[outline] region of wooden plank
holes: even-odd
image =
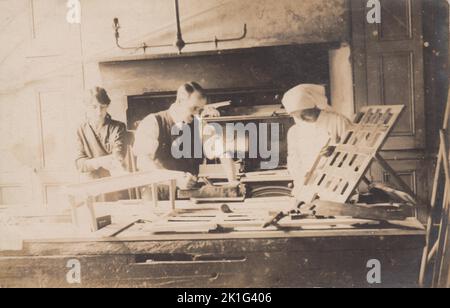
[[[153,184],[167,182],[178,179],[184,176],[184,173],[164,170],[162,171],[157,171],[134,173],[132,174],[114,177],[104,178],[79,184],[70,185],[66,186],[66,192],[68,195],[79,196],[98,196],[98,195],[110,193]]]
[[[86,201],[86,206],[89,213],[89,216],[91,220],[90,223],[92,233],[93,232],[98,231],[98,227],[97,222],[94,205],[94,198],[92,197],[88,197]]]
[[[176,188],[177,183],[176,180],[172,180],[171,179],[169,188],[170,190],[170,200],[172,211],[175,211],[176,209]]]
[[[449,152],[448,148],[449,150],[447,139],[447,133],[445,130],[441,130],[440,133],[440,141],[442,145],[442,161],[445,174],[446,183],[450,183],[450,174],[449,159],[450,159]]]
[[[205,203],[224,203],[229,202],[236,203],[243,202],[245,199],[245,197],[235,197],[237,198],[228,197],[218,198],[220,197],[216,197],[212,198],[191,198],[191,201],[196,204]]]
[[[444,117],[444,121],[443,130],[447,131],[450,128],[448,127],[450,123],[449,124],[450,118],[450,91],[449,89],[448,96],[447,104]]]
[[[71,195],[67,196],[71,211],[71,216],[73,225],[77,227],[79,226],[79,223],[77,215],[77,211],[76,200],[74,196],[69,196]]]
[[[407,193],[415,199],[417,199],[416,193],[399,177],[394,169],[377,153],[375,156],[375,158],[385,171],[389,173],[389,174],[396,183],[403,191]]]
[[[423,287],[425,286],[428,270],[436,254],[436,260],[434,264],[432,284],[437,285],[442,277],[448,276],[447,284],[450,284],[450,265],[446,257],[443,261],[444,248],[441,250],[442,245],[447,245],[443,234],[448,228],[448,222],[449,202],[450,194],[449,165],[450,157],[448,154],[448,144],[446,135],[449,123],[450,111],[450,91],[449,89],[447,104],[445,112],[443,128],[439,134],[440,144],[437,163],[434,177],[430,212],[428,217],[426,243],[423,253],[419,281],[419,285]],[[442,169],[444,169],[445,176],[444,185],[443,209],[441,213],[441,219],[438,233],[438,237],[434,245],[432,242],[432,233],[435,229],[435,223],[434,218],[437,205],[438,192],[440,187]],[[441,264],[444,262],[445,269],[441,269]],[[446,269],[449,273],[444,273]]]
[[[450,256],[450,229],[449,225],[450,215],[450,200],[449,202],[450,194],[450,182],[447,182],[446,188],[446,192],[444,198],[444,205],[439,238],[437,250],[437,260],[436,264],[438,269],[437,273],[436,286],[441,288],[445,288],[450,282],[449,280],[447,280],[450,273],[450,259],[447,258]]]
[[[158,185],[156,184],[152,184],[151,187],[152,200],[153,204],[153,208],[157,208],[158,206]]]
[[[439,150],[437,162],[435,170],[432,192],[430,206],[431,204],[430,212],[428,215],[427,223],[427,227],[426,244],[423,251],[422,261],[421,266],[419,278],[419,285],[424,288],[425,282],[428,267],[432,259],[436,253],[438,248],[439,244],[438,242],[432,243],[432,233],[434,229],[434,212],[437,205],[437,201],[438,193],[439,183],[441,176],[441,169],[443,157],[443,144],[441,144]]]
[[[141,220],[136,220],[134,219],[126,223],[120,223],[112,224],[102,229],[95,232],[94,237],[105,238],[113,237],[117,236],[126,230],[130,228],[140,221]]]
[[[450,262],[449,261],[442,259],[446,252],[448,222],[449,208],[448,204],[450,181],[449,160],[447,138],[444,130],[440,130],[440,140],[442,147],[442,167],[444,170],[445,177],[444,184],[444,189],[443,204],[439,229],[438,233],[437,244],[437,251],[434,269],[433,282],[433,286],[440,286],[440,279],[443,273],[443,269],[447,266],[446,262]]]
[[[151,225],[144,230],[157,234],[166,233],[206,233],[219,230],[231,230],[235,232],[258,232],[292,229],[302,230],[306,229],[311,230],[321,230],[346,229],[361,228],[362,225],[369,225],[378,226],[380,223],[376,221],[367,219],[360,219],[349,217],[341,217],[333,219],[309,219],[293,220],[288,217],[280,221],[276,227],[262,228],[266,221],[266,217],[262,217],[258,219],[226,220],[222,219],[218,220],[205,218],[192,221],[187,220],[172,220]]]
[[[368,206],[355,204],[353,205],[318,200],[313,202],[312,206],[317,215],[328,217],[333,216],[337,217],[342,216],[346,216],[356,218],[372,220],[380,220],[384,221],[397,220],[405,220],[409,217],[411,217],[412,212],[411,207],[400,206],[396,207],[392,206],[387,207],[373,206]]]
[[[147,228],[146,230],[150,232],[165,233],[183,233],[196,232],[203,233],[218,230],[221,228],[228,230],[241,231],[263,231],[262,227],[268,216],[274,215],[276,211],[274,208],[259,208],[255,206],[243,208],[239,206],[230,207],[231,213],[223,213],[218,205],[212,206],[208,204],[205,208],[201,207],[176,211],[165,220],[160,220]],[[280,228],[296,228],[301,229],[307,226],[312,229],[315,227],[319,229],[336,228],[336,226],[353,228],[353,225],[372,223],[374,222],[368,220],[404,220],[411,215],[411,211],[406,211],[405,208],[388,205],[383,206],[379,205],[370,207],[361,205],[348,205],[336,204],[334,207],[325,202],[325,205],[317,204],[325,213],[318,213],[317,215],[329,217],[330,216],[341,216],[334,219],[327,220],[314,218],[310,219],[291,220],[290,216],[278,223]],[[287,203],[286,207],[292,204],[290,199],[281,199]],[[356,213],[355,220],[340,217],[351,217]]]

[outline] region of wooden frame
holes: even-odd
[[[448,138],[448,128],[450,117],[450,90],[449,92],[446,110],[444,117],[444,123],[443,128],[440,132],[440,146],[437,161],[431,201],[431,206],[427,224],[427,229],[426,246],[423,253],[421,269],[420,272],[419,283],[421,287],[425,287],[428,273],[431,269],[430,267],[434,260],[433,276],[431,285],[435,287],[441,285],[445,279],[442,275],[445,268],[450,266],[448,260],[444,260],[445,256],[445,250],[448,249],[446,241],[446,236],[449,227],[450,195],[450,162]],[[442,198],[443,203],[442,208],[438,207],[439,190],[443,187],[444,191]],[[433,233],[436,229],[438,224],[437,239],[433,242]],[[441,179],[442,171],[445,178]],[[436,221],[436,215],[440,220]]]
[[[77,215],[77,209],[85,205],[89,213],[91,231],[94,232],[98,230],[97,219],[95,212],[95,197],[105,194],[145,186],[152,186],[153,198],[153,206],[157,207],[158,200],[157,193],[157,184],[169,182],[170,190],[170,201],[172,210],[176,210],[175,198],[176,200],[176,180],[184,176],[183,173],[172,171],[163,171],[143,172],[120,176],[100,179],[83,183],[66,186],[66,193],[72,212],[72,221],[75,226],[80,227]]]
[[[371,183],[364,177],[371,165],[376,160],[388,174],[389,173],[401,189],[415,198],[415,194],[380,155],[379,153],[389,136],[404,109],[404,106],[398,105],[384,106],[370,106],[362,108],[360,112],[356,115],[351,126],[347,129],[341,142],[337,145],[334,153],[329,157],[324,157],[320,155],[317,159],[302,189],[302,193],[298,199],[308,203],[319,197],[322,200],[343,203],[347,203],[349,199],[361,181]]]

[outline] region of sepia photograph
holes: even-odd
[[[0,0],[0,288],[144,288],[169,291],[167,301],[173,304],[277,304],[282,297],[277,290],[313,288],[450,288],[450,147],[449,32],[449,0]]]

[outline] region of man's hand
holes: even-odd
[[[86,165],[88,168],[89,169],[93,170],[97,170],[101,168],[102,168],[102,164],[100,159],[98,158],[94,158],[86,161]]]
[[[182,190],[190,190],[194,188],[197,183],[198,180],[197,177],[196,177],[189,173],[186,173],[184,177],[180,179],[177,180],[177,187],[181,189]]]
[[[320,155],[326,157],[331,157],[335,151],[336,149],[336,147],[334,146],[327,146],[325,147],[321,150]]]
[[[221,116],[220,112],[215,108],[210,106],[205,106],[205,107],[201,114],[201,118],[216,118]]]
[[[124,167],[122,163],[117,159],[111,156],[103,162],[103,164],[102,168],[103,168],[109,171],[113,176],[122,174],[126,172]]]
[[[107,155],[109,156],[105,156],[96,158],[89,160],[89,165],[93,170],[97,170],[101,168],[111,171],[124,170],[122,163],[118,160],[112,155]]]

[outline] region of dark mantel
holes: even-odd
[[[299,44],[280,45],[260,47],[240,48],[234,49],[214,50],[200,51],[194,52],[172,53],[146,54],[107,58],[98,60],[100,65],[113,63],[152,60],[170,59],[185,58],[200,57],[215,56],[236,54],[253,53],[264,50],[284,49],[295,46],[304,49],[330,49],[339,48],[340,44],[339,42],[330,42],[328,43],[321,43]]]
[[[176,90],[183,83],[187,81],[197,81],[208,89],[255,88],[268,88],[284,90],[299,83],[316,83],[329,85],[329,50],[340,46],[335,43],[317,43],[319,44],[295,45],[289,45],[215,51],[175,54],[148,55],[109,59],[99,63],[100,69],[105,87],[129,96],[147,93],[158,93]]]

